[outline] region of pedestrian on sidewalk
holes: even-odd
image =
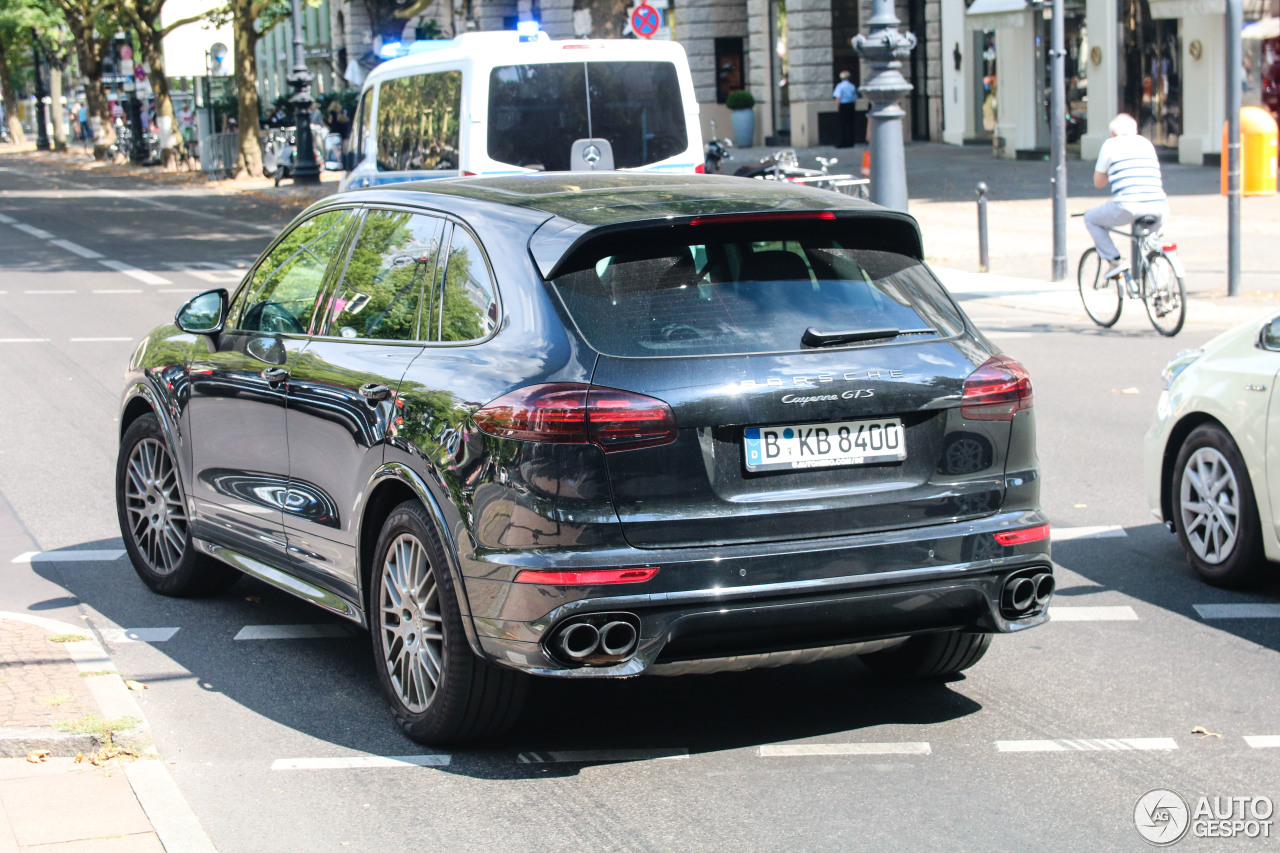
[[[1128,114],[1120,113],[1109,124],[1110,136],[1101,147],[1094,172],[1094,187],[1100,189],[1105,188],[1109,182],[1112,196],[1110,200],[1087,211],[1084,216],[1085,223],[1099,254],[1109,265],[1105,275],[1109,278],[1123,274],[1128,268],[1106,228],[1130,225],[1137,216],[1158,215],[1162,228],[1168,221],[1167,197],[1163,189],[1161,169],[1155,149],[1150,141],[1139,135],[1136,120]]]
[[[840,129],[838,147],[845,148],[855,146],[855,104],[857,97],[857,87],[850,81],[851,73],[847,70],[842,70],[839,74],[839,81],[833,92],[833,98],[838,102],[839,127]]]

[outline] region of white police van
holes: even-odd
[[[517,31],[466,33],[452,40],[413,43],[406,54],[377,66],[363,84],[341,186],[343,190],[394,182],[461,175],[614,169],[692,173],[703,158],[698,112],[686,55],[679,43],[632,40],[550,40],[544,32]]]

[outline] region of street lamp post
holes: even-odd
[[[294,107],[295,123],[295,159],[292,174],[295,185],[318,185],[320,181],[319,165],[316,160],[310,122],[312,103],[310,88],[312,77],[306,67],[302,28],[300,0],[291,0],[291,9],[294,65],[287,81],[294,90],[290,100]]]
[[[1052,5],[1050,62],[1050,111],[1053,232],[1052,281],[1063,281],[1067,274],[1066,241],[1066,211],[1067,189],[1065,126],[1066,122],[1065,87],[1064,5],[1063,0],[1053,0]]]
[[[48,117],[46,101],[48,95],[43,72],[43,60],[38,42],[38,33],[33,29],[32,49],[36,106],[37,140],[37,150],[50,151],[52,147],[48,134],[47,124]]]
[[[859,35],[852,39],[852,48],[870,64],[871,76],[860,88],[861,94],[873,103],[868,115],[870,120],[871,198],[873,202],[897,210],[906,211],[908,198],[905,170],[905,159],[902,120],[905,113],[897,102],[913,89],[901,73],[902,63],[917,44],[913,33],[902,34],[898,29],[900,22],[894,12],[894,0],[874,0],[869,24],[869,35]]]

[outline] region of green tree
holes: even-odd
[[[3,100],[10,136],[16,142],[26,141],[19,118],[18,91],[25,88],[27,63],[33,39],[39,38],[42,33],[55,34],[62,25],[61,16],[50,6],[38,0],[0,0],[0,86],[4,91]]]
[[[136,30],[143,57],[149,70],[148,78],[154,92],[156,121],[163,127],[167,124],[171,132],[164,140],[167,144],[162,152],[162,161],[167,165],[172,165],[176,159],[175,154],[183,152],[184,144],[181,135],[176,132],[176,121],[164,68],[162,39],[178,27],[209,19],[212,13],[204,13],[177,19],[161,26],[160,19],[165,0],[123,0],[119,7],[124,17]]]
[[[86,105],[89,115],[99,119],[99,126],[94,133],[94,156],[102,160],[116,139],[110,105],[102,78],[104,59],[108,54],[113,33],[119,28],[119,21],[116,15],[117,5],[113,0],[51,0],[62,13],[71,34],[78,66],[84,81]]]

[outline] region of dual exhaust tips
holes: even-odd
[[[1053,575],[1047,571],[1037,571],[1036,573],[1019,575],[1009,578],[1004,585],[1001,596],[1001,614],[1007,618],[1020,618],[1042,610],[1047,606],[1056,586]]]
[[[582,665],[608,665],[622,662],[633,655],[638,645],[639,633],[639,619],[632,613],[604,613],[585,616],[569,620],[555,632],[549,644],[550,650],[554,656],[568,663]]]

